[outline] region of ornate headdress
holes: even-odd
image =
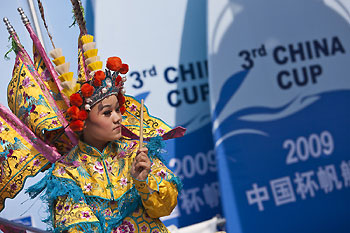
[[[69,64],[62,55],[62,49],[56,48],[52,42],[54,50],[49,53],[54,60],[51,62],[22,9],[18,9],[24,24],[29,33],[34,44],[34,55],[32,60],[22,45],[15,31],[6,18],[4,20],[12,40],[13,49],[17,55],[13,72],[13,77],[8,86],[8,104],[10,111],[0,103],[0,211],[4,206],[4,199],[15,197],[22,188],[27,177],[34,176],[39,172],[47,168],[53,163],[63,158],[78,142],[78,135],[74,132],[82,129],[89,110],[100,101],[111,95],[116,95],[123,115],[122,130],[123,137],[127,139],[138,139],[140,115],[140,103],[130,96],[124,96],[125,92],[123,86],[126,78],[121,76],[127,73],[129,69],[127,64],[122,63],[121,59],[117,57],[111,57],[107,60],[106,69],[102,69],[103,65],[98,56],[92,36],[88,35],[79,0],[72,0],[76,20],[79,26],[81,33],[78,44],[78,79],[74,78],[73,72],[69,72]],[[179,127],[173,129],[161,120],[149,115],[145,107],[143,130],[144,140],[157,136],[161,136],[163,140],[183,136],[186,129]],[[39,0],[38,0],[40,11],[46,29],[48,29],[45,21],[43,9]],[[51,40],[52,36],[48,33]]]
[[[124,83],[126,81],[126,77],[121,77],[120,74],[124,75],[128,72],[129,68],[127,64],[123,64],[119,57],[112,57],[108,58],[105,72],[101,71],[102,66],[102,62],[98,60],[97,51],[95,48],[95,42],[92,42],[92,35],[85,35],[81,37],[81,41],[84,53],[83,54],[89,73],[86,77],[91,77],[87,81],[78,83],[71,78],[71,72],[62,73],[59,80],[63,81],[64,94],[68,96],[70,101],[70,107],[66,110],[71,119],[70,126],[73,131],[81,131],[84,125],[84,121],[87,119],[88,113],[92,107],[105,98],[112,95],[116,95],[117,97],[121,113],[124,114],[126,109],[124,105],[125,101],[125,97]],[[54,61],[60,59],[63,61],[65,60],[63,56],[57,57],[53,54]],[[59,67],[65,65],[63,64],[57,63]],[[65,76],[69,76],[71,79],[65,79]],[[72,92],[77,90],[77,92],[73,93]]]

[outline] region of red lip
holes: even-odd
[[[120,129],[122,127],[120,125],[114,128],[113,129],[113,130]]]

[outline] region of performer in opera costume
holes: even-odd
[[[0,188],[0,209],[4,208],[5,198],[14,198],[21,190],[27,177],[34,176],[41,171],[46,170],[46,176],[26,191],[33,198],[39,195],[47,202],[49,215],[46,221],[55,232],[144,232],[155,233],[168,231],[159,218],[170,214],[177,203],[177,195],[182,186],[181,181],[164,164],[162,156],[163,140],[183,136],[186,130],[181,127],[172,129],[160,119],[150,116],[146,108],[132,97],[124,95],[123,85],[126,80],[124,76],[129,70],[128,66],[117,57],[108,58],[105,71],[98,56],[92,36],[87,34],[80,1],[72,0],[75,16],[81,32],[78,45],[79,55],[78,80],[69,69],[69,65],[62,54],[62,50],[54,47],[50,54],[53,59],[54,67],[40,43],[23,11],[19,9],[23,21],[34,43],[34,55],[32,60],[21,44],[16,33],[8,21],[4,19],[12,40],[13,49],[16,53],[16,61],[12,79],[8,87],[8,102],[11,112],[0,104],[0,155],[1,165]],[[41,3],[38,1],[42,17],[47,28]]]

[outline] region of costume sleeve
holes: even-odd
[[[158,218],[164,216],[170,215],[170,214],[177,204],[178,189],[181,185],[181,181],[160,161],[157,158],[152,161],[153,162],[150,173],[147,179],[143,181],[138,180],[134,177],[133,179],[135,186],[139,193],[141,197],[143,205],[148,215],[153,218]]]
[[[82,201],[75,202],[70,198],[66,196],[61,196],[57,198],[54,209],[54,221],[55,229],[59,229],[63,232],[75,233],[92,232],[99,232],[99,222],[97,218],[93,213],[89,206]]]

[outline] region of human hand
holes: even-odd
[[[132,176],[138,180],[146,180],[151,168],[151,162],[147,154],[148,154],[148,149],[143,147],[137,151],[137,154],[132,164],[131,170],[130,172]]]

